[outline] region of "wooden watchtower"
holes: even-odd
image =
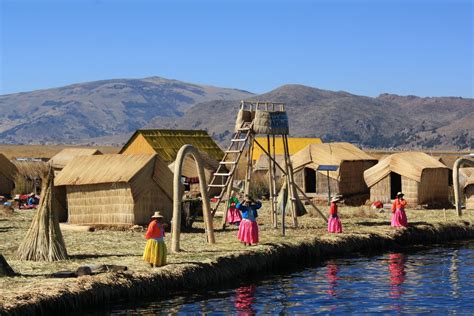
[[[269,169],[268,176],[273,228],[278,228],[278,205],[280,205],[282,234],[285,235],[285,218],[288,209],[292,218],[293,226],[298,227],[297,216],[305,213],[304,207],[299,200],[297,190],[305,194],[294,182],[293,170],[288,147],[288,138],[289,130],[288,117],[283,103],[252,101],[241,101],[240,109],[236,120],[234,134],[221,162],[209,185],[209,189],[220,188],[220,193],[215,204],[212,208],[212,215],[215,214],[226,193],[230,197],[234,177],[240,160],[244,151],[247,150],[246,172],[244,184],[244,193],[249,194],[253,168],[252,153],[254,146],[258,146],[268,158]],[[276,169],[278,168],[286,179],[282,191],[288,198],[281,196],[279,204],[277,200]],[[276,142],[283,142],[284,156],[283,164],[279,165],[275,158]],[[265,135],[267,139],[267,144],[266,148],[254,138],[258,135]],[[223,227],[225,228],[227,207],[223,217]]]

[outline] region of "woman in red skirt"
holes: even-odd
[[[391,226],[399,228],[400,227],[406,227],[408,226],[407,217],[405,212],[405,208],[407,204],[407,202],[404,198],[404,194],[402,192],[398,192],[397,197],[393,203],[391,209],[392,211]]]
[[[340,220],[338,216],[338,207],[337,203],[341,201],[342,200],[342,196],[338,195],[331,199],[330,212],[330,213],[328,221],[328,232],[331,233],[342,233],[342,225]]]

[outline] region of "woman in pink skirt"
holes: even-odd
[[[228,202],[228,208],[226,220],[229,224],[239,225],[242,219],[241,215],[239,211],[236,207],[237,203],[239,202],[236,196],[234,191],[232,191],[232,194]]]
[[[406,200],[404,199],[404,195],[402,192],[398,192],[397,197],[393,203],[391,209],[392,211],[391,226],[399,228],[400,227],[406,227],[408,226],[407,217],[405,211],[405,207],[407,204]]]
[[[342,197],[343,196],[337,195],[331,199],[330,211],[330,215],[328,221],[328,232],[331,233],[342,233],[342,225],[340,220],[338,216],[338,207],[337,203],[341,201]]]
[[[237,204],[236,208],[242,212],[242,220],[239,226],[238,239],[246,245],[258,244],[259,238],[258,225],[256,221],[256,217],[258,217],[257,209],[261,208],[261,202],[257,202],[247,195],[244,202]]]

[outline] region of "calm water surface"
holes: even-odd
[[[425,313],[474,314],[474,241],[429,248],[419,247],[398,252],[369,257],[360,257],[348,259],[337,259],[326,262],[322,265],[286,274],[275,274],[258,281],[248,281],[236,287],[209,291],[200,294],[176,296],[170,299],[161,299],[155,302],[144,302],[135,306],[119,305],[114,306],[106,313],[119,314],[166,314],[170,313],[185,314],[259,314],[358,313],[374,312],[393,313]]]

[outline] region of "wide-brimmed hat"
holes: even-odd
[[[163,218],[163,217],[159,211],[157,211],[150,217],[153,218]]]
[[[404,193],[402,192],[398,192],[397,194],[397,198],[399,196],[404,196]]]
[[[336,202],[342,200],[342,196],[341,195],[337,195],[331,198],[331,202]]]
[[[31,196],[35,196],[35,194],[36,193],[32,192],[28,195]]]

